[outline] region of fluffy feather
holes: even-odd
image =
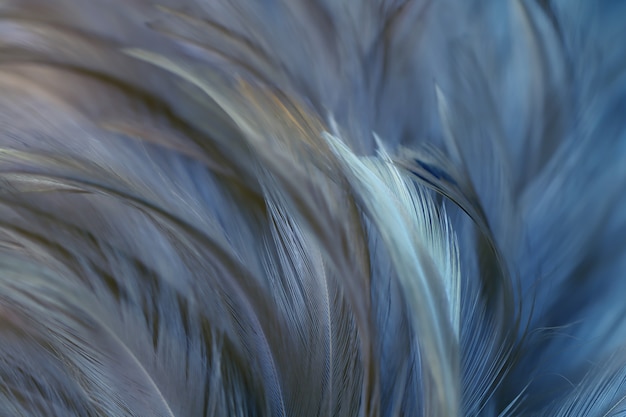
[[[626,54],[621,46],[626,8],[614,1],[374,0],[150,1],[5,0],[0,3],[0,412],[8,416],[442,416],[606,416],[624,414],[626,248],[623,188],[626,184]]]

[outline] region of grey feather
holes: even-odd
[[[622,45],[626,7],[614,1],[513,0],[432,1],[222,0],[144,1],[8,0],[0,2],[0,414],[10,416],[493,416],[606,416],[624,414],[625,256],[626,54]]]

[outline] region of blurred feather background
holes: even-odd
[[[626,109],[626,2],[609,0],[162,0],[0,0],[0,416],[626,416]]]

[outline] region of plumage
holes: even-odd
[[[0,416],[441,416],[618,416],[625,412],[626,287],[624,189],[626,185],[626,54],[621,46],[626,10],[619,1],[513,0],[357,0],[158,0],[5,0],[0,2]]]

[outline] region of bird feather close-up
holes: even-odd
[[[285,417],[626,416],[626,1],[603,0],[0,0],[0,416],[136,417],[267,416]]]

